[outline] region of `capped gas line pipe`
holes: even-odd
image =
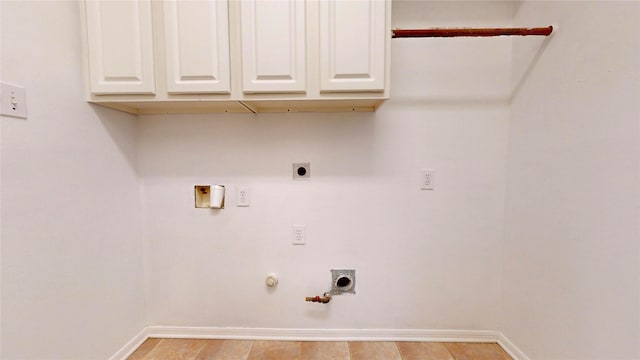
[[[306,301],[309,302],[316,302],[326,304],[330,302],[331,300],[331,296],[326,293],[322,296],[324,297],[317,296],[313,297],[306,297]]]

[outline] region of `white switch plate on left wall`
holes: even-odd
[[[19,86],[6,83],[0,83],[0,93],[1,103],[0,114],[8,116],[26,119],[27,118],[26,97],[24,88]]]

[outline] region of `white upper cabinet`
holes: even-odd
[[[155,90],[154,75],[153,38],[150,0],[131,0],[129,1],[86,1],[86,9],[90,88],[93,94],[153,94]]]
[[[241,0],[241,7],[242,75],[242,88],[244,92],[302,92],[306,91],[305,1],[295,0]]]
[[[389,95],[389,67],[391,0],[80,0],[85,44],[88,101],[135,114],[196,113],[219,112],[374,111]]]
[[[334,91],[383,91],[385,87],[385,77],[386,45],[389,29],[386,29],[386,5],[384,0],[321,0],[320,5],[320,90],[329,92]]]
[[[168,93],[173,94],[204,93],[230,93],[231,88],[230,83],[229,34],[227,1],[205,0],[192,0],[186,1],[164,0],[164,32],[166,60],[166,84]]]

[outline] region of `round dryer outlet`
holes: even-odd
[[[310,170],[310,163],[293,163],[292,169],[293,171],[293,175],[292,173],[293,180],[310,180],[311,171]]]
[[[332,276],[332,284],[330,293],[333,295],[338,295],[347,293],[350,294],[355,294],[355,270],[331,270]]]

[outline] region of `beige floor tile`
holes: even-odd
[[[301,342],[300,349],[300,360],[349,360],[349,347],[347,342]]]
[[[199,352],[195,358],[195,360],[246,360],[252,345],[254,341],[228,340],[209,340],[203,349]]]
[[[216,359],[219,355],[220,351],[221,351],[224,340],[208,340],[203,348],[196,354],[195,359],[197,360],[212,359]]]
[[[252,341],[243,341],[237,340],[231,341],[229,340],[224,343],[222,350],[220,354],[221,360],[232,359],[247,359],[254,342]]]
[[[349,347],[351,358],[351,360],[401,360],[398,350],[394,342],[349,342]]]
[[[497,350],[492,343],[446,343],[445,345],[456,360],[507,360],[502,353]]]
[[[207,340],[191,339],[162,339],[155,347],[143,360],[165,360],[169,359],[174,360],[193,360],[200,351],[206,346]]]
[[[494,347],[498,352],[502,354],[505,359],[509,360],[513,360],[511,356],[498,344],[497,343],[493,343]]]
[[[155,347],[161,340],[162,339],[150,338],[149,338],[134,351],[134,353],[130,355],[127,359],[128,360],[140,360],[144,359],[147,354],[152,351]]]
[[[396,344],[403,360],[454,360],[454,359],[443,343],[431,342],[397,342]]]
[[[172,339],[171,339],[147,339],[127,360],[402,360],[513,360],[497,343],[439,343],[417,342],[323,342],[263,341]]]
[[[286,341],[255,341],[248,356],[248,360],[299,360],[300,342]]]

